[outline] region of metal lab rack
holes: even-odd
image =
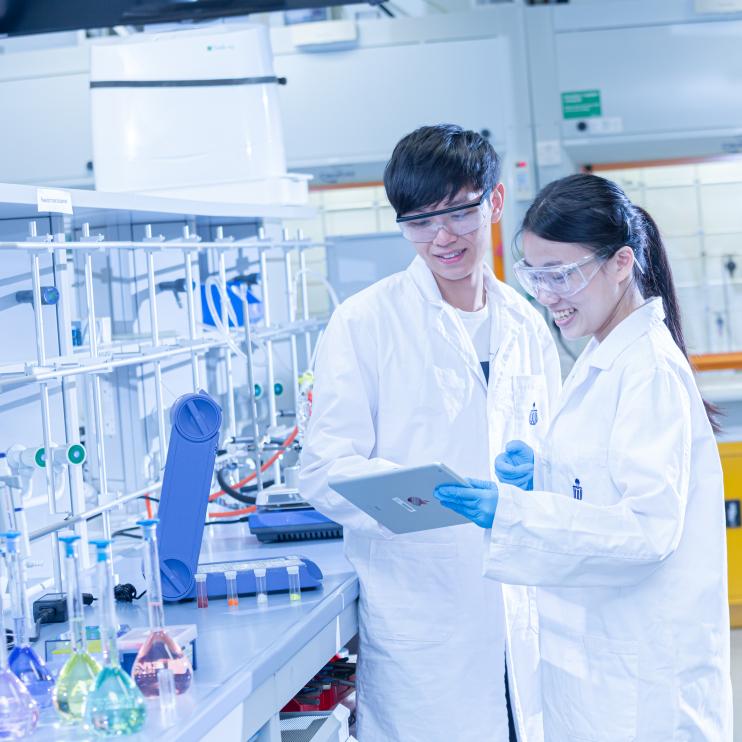
[[[86,508],[82,472],[69,471],[69,508],[57,508],[54,466],[45,466],[48,507],[55,520],[30,532],[31,542],[51,535],[54,585],[60,591],[62,585],[57,532],[73,527],[86,540],[88,520],[101,515],[104,537],[111,537],[111,512],[128,502],[160,490],[161,480],[147,482],[144,487],[113,495],[109,492],[101,381],[101,375],[128,368],[150,369],[154,376],[156,420],[161,458],[165,452],[167,435],[161,363],[167,359],[186,359],[191,369],[191,387],[185,391],[197,391],[205,386],[200,362],[209,351],[218,350],[227,382],[225,417],[227,436],[235,437],[238,423],[232,373],[234,352],[229,345],[246,339],[248,380],[256,377],[251,348],[255,340],[266,348],[267,428],[275,427],[278,419],[273,362],[274,342],[288,343],[295,403],[298,399],[299,364],[296,337],[303,337],[307,363],[311,356],[313,336],[322,329],[326,319],[310,317],[307,295],[306,250],[323,245],[283,231],[278,239],[266,238],[263,224],[277,230],[277,207],[243,209],[240,225],[251,224],[257,235],[239,239],[225,236],[225,227],[214,225],[220,206],[211,204],[200,210],[198,204],[136,196],[136,227],[145,226],[142,240],[107,240],[95,233],[87,220],[75,225],[70,217],[51,217],[52,233],[39,236],[37,224],[42,217],[32,218],[31,199],[17,209],[28,224],[27,239],[0,241],[0,254],[10,251],[28,255],[34,308],[35,357],[0,365],[0,394],[8,388],[34,384],[39,390],[42,441],[47,453],[53,444],[49,386],[61,385],[64,404],[65,444],[76,442],[80,421],[76,387],[68,382],[81,378],[90,388],[91,403],[87,411],[88,442],[94,436],[96,454],[99,507]],[[131,250],[146,256],[146,283],[149,302],[149,337],[112,343],[103,349],[98,339],[93,257],[100,252],[114,253]],[[231,342],[217,331],[205,333],[198,325],[197,315],[200,298],[200,270],[194,270],[194,261],[216,260],[216,272],[220,280],[221,320],[229,328],[226,255],[245,248],[257,252],[261,275],[264,325],[251,329],[245,296],[244,327],[230,331]],[[162,336],[156,297],[155,257],[158,253],[182,256],[187,333],[166,338]],[[72,344],[72,284],[68,270],[57,270],[71,260],[83,263],[84,319],[88,322],[89,348],[77,353]],[[48,355],[46,340],[51,328],[45,326],[42,308],[41,262],[44,255],[53,255],[55,279],[59,293],[54,331],[58,339],[60,355]],[[272,311],[282,297],[271,294],[270,268],[278,252],[284,276],[287,322],[274,322]],[[161,221],[163,213],[182,224],[181,236],[171,240],[155,235],[153,225]],[[251,404],[256,470],[260,472],[260,438],[253,382],[246,391]],[[290,289],[294,282],[292,256],[301,268],[300,283],[303,299],[300,319]],[[80,200],[86,201],[85,217],[97,218],[94,211],[96,195],[81,192]],[[216,239],[202,240],[196,231],[207,216],[207,229]],[[224,205],[227,226],[239,218],[233,205]],[[308,209],[287,208],[287,216],[307,216]],[[106,215],[111,213],[112,194],[102,194]],[[122,211],[132,210],[127,196],[120,196]],[[15,211],[13,204],[0,204],[0,214]],[[79,227],[80,239],[65,239]],[[279,482],[280,470],[276,461],[274,475]],[[150,225],[145,221],[151,211],[155,217]],[[268,221],[260,215],[262,211],[271,215]]]

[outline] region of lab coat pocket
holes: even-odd
[[[458,583],[457,548],[454,543],[436,543],[377,541],[371,543],[370,566],[366,588],[367,604],[367,631],[378,639],[425,644],[439,643],[449,639],[456,627],[456,592]]]
[[[511,431],[511,438],[522,440],[534,448],[538,446],[539,441],[548,424],[549,416],[548,396],[546,378],[542,373],[537,375],[516,375],[511,377],[513,406],[513,415]]]
[[[568,635],[546,636],[542,627],[542,682],[544,706],[544,723],[547,739],[564,739],[594,742],[629,742],[636,739],[638,696],[638,645],[636,641],[610,639],[606,637]]]
[[[606,447],[592,445],[588,442],[581,444],[579,453],[575,452],[574,437],[566,436],[557,445],[554,441],[548,451],[548,457],[543,457],[541,462],[544,473],[544,488],[556,492],[593,504],[608,505],[617,502],[620,498],[620,494],[611,479],[608,463],[609,452]]]

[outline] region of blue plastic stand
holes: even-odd
[[[320,568],[310,560],[296,556],[269,556],[259,559],[204,564],[198,565],[222,417],[221,407],[205,392],[183,395],[174,403],[170,415],[172,427],[159,505],[157,533],[163,597],[167,602],[196,597],[195,574],[200,571],[207,574],[207,590],[210,598],[226,594],[225,570],[237,570],[237,589],[240,594],[254,593],[256,589],[253,569],[265,567],[268,592],[288,590],[287,565],[299,565],[299,579],[302,590],[320,587],[323,577]]]
[[[205,392],[181,396],[171,408],[170,417],[172,426],[158,511],[159,523],[157,529],[163,596],[165,600],[174,601],[186,597],[195,590],[194,574],[197,568],[222,418],[221,407]]]

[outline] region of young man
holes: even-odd
[[[497,280],[484,262],[491,245],[491,225],[501,218],[504,193],[498,156],[483,136],[450,124],[421,128],[400,140],[385,171],[385,186],[404,236],[412,242],[418,254],[406,271],[390,276],[347,300],[332,314],[316,362],[312,415],[302,456],[301,491],[320,511],[344,525],[346,554],[358,573],[360,585],[360,655],[358,673],[358,738],[362,742],[501,742],[512,738],[515,725],[520,742],[543,740],[537,679],[538,628],[526,588],[504,586],[483,578],[483,540],[475,525],[394,536],[328,487],[328,477],[365,474],[390,468],[444,462],[462,476],[491,480],[495,457],[512,437],[535,442],[560,385],[559,363],[553,340],[540,315],[512,289]],[[510,693],[506,702],[505,657]]]

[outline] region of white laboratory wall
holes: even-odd
[[[725,161],[601,170],[600,174],[619,183],[634,202],[645,207],[654,217],[661,229],[670,257],[682,310],[687,343],[692,353],[736,351],[742,348],[742,222],[739,205],[742,201],[742,157]]]

